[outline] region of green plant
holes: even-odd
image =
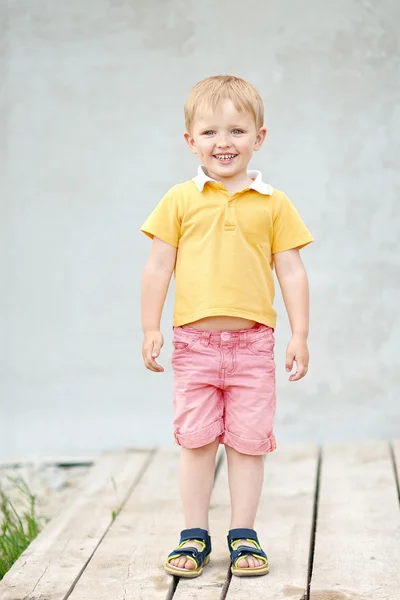
[[[21,515],[18,513],[10,499],[0,488],[0,581],[16,561],[41,530],[41,520],[36,513],[36,496],[33,495],[25,481],[21,478],[16,478],[8,477],[22,498],[27,507]]]
[[[121,511],[122,510],[122,506],[120,506],[115,509],[112,510],[112,522],[114,522],[114,521]],[[117,496],[117,494],[118,488],[114,477],[112,476],[111,475],[110,479],[112,483],[113,488]]]

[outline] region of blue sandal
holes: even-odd
[[[167,558],[165,566],[165,570],[170,574],[185,578],[192,578],[197,577],[202,574],[204,566],[208,564],[210,560],[211,548],[211,538],[206,530],[199,528],[185,529],[181,533],[179,546],[171,552]],[[174,566],[169,563],[172,560],[180,557],[185,556],[195,564],[195,569],[190,570]],[[189,547],[181,548],[189,540],[197,541],[202,547],[201,551],[194,547]]]
[[[245,528],[237,528],[229,531],[228,538],[228,545],[230,552],[230,556],[232,564],[231,569],[232,574],[239,576],[254,576],[267,574],[269,571],[269,565],[267,556],[260,546],[256,532],[254,530]],[[258,567],[239,568],[237,565],[240,560],[247,556],[251,556],[264,561],[264,564]],[[255,544],[255,547],[240,545],[240,541],[244,539]]]

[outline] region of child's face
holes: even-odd
[[[185,133],[185,138],[193,153],[198,155],[201,162],[207,169],[209,176],[215,179],[220,180],[237,176],[246,176],[247,168],[254,152],[261,147],[266,135],[265,127],[257,129],[252,114],[245,111],[238,111],[230,100],[225,100],[217,112],[206,106],[199,107],[196,113],[191,133]]]

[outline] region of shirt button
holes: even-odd
[[[229,340],[231,336],[230,335],[228,332],[222,332],[221,334],[221,338],[224,342],[225,341]]]

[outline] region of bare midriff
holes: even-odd
[[[222,316],[214,316],[201,319],[194,322],[185,324],[183,327],[189,327],[209,331],[228,331],[249,329],[254,326],[256,322],[248,319],[221,315]]]

